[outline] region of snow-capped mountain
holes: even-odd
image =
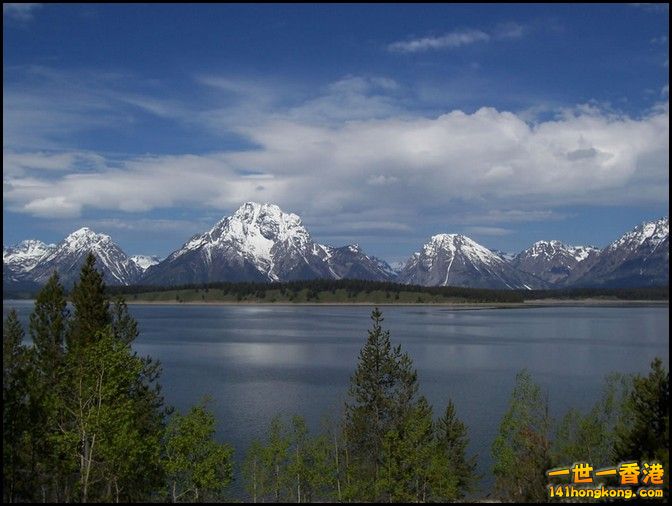
[[[224,281],[286,281],[303,279],[355,277],[370,279],[389,279],[379,260],[368,257],[357,247],[334,248],[314,242],[296,214],[283,212],[277,205],[246,202],[231,216],[225,217],[206,233],[194,236],[178,250],[156,265],[149,268],[142,279],[142,283],[170,285]]]
[[[634,287],[669,284],[669,218],[665,217],[651,222],[644,222],[612,243],[601,251],[593,265],[586,271],[570,277],[567,282],[575,286]]]
[[[57,246],[53,244],[48,245],[38,240],[25,240],[14,246],[8,247],[3,247],[3,266],[7,266],[13,272],[20,275],[30,271],[37,265],[40,260],[52,251]]]
[[[456,286],[511,289],[535,289],[557,287],[633,287],[669,284],[669,218],[643,223],[602,250],[589,246],[569,246],[557,241],[539,241],[510,260],[508,254],[490,250],[467,237],[457,234],[438,234],[405,262],[391,266],[384,261],[365,254],[358,245],[331,247],[314,242],[296,214],[283,212],[277,205],[248,202],[240,207],[234,214],[221,220],[208,232],[194,236],[162,262],[156,257],[138,255],[129,258],[106,234],[98,234],[86,227],[75,231],[57,245],[48,245],[38,240],[28,240],[11,247],[3,247],[3,282],[5,286],[34,288],[45,283],[54,270],[58,271],[64,284],[69,287],[77,279],[86,255],[91,251],[97,258],[97,266],[108,285],[136,283],[170,285],[224,281],[254,281],[261,282],[324,278],[329,279],[351,278],[389,281],[430,286]]]
[[[516,255],[511,261],[511,265],[520,270],[534,275],[554,285],[562,285],[572,275],[585,271],[590,268],[598,257],[600,249],[590,246],[570,246],[556,240],[536,242],[529,248]]]
[[[533,289],[547,287],[546,283],[532,275],[517,270],[511,266],[500,256],[469,238],[459,234],[440,234],[431,237],[419,252],[414,253],[406,263],[399,275],[399,282],[429,286],[458,286],[480,288],[515,289]]]
[[[129,257],[131,261],[135,263],[139,268],[143,272],[147,270],[150,266],[158,264],[162,260],[158,256],[140,255],[134,255]]]
[[[127,285],[137,281],[141,273],[140,269],[112,240],[110,236],[103,234],[98,234],[88,228],[84,227],[72,233],[41,259],[35,267],[28,273],[31,280],[41,284],[45,283],[55,270],[60,274],[62,284],[69,286],[78,280],[81,268],[88,253],[92,252],[96,258],[96,268],[102,273],[104,281],[109,285]]]

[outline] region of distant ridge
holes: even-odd
[[[285,212],[275,204],[246,202],[230,216],[224,217],[205,233],[195,235],[163,260],[145,255],[128,256],[108,235],[97,233],[86,227],[77,230],[55,246],[31,239],[3,249],[3,282],[7,287],[43,285],[53,271],[57,271],[66,285],[74,283],[87,253],[93,252],[107,285],[178,285],[220,282],[280,282],[315,279],[358,279],[430,286],[454,286],[491,289],[530,290],[581,287],[640,287],[669,285],[669,219],[665,217],[638,225],[602,250],[591,246],[570,246],[554,240],[539,241],[516,255],[493,251],[461,234],[436,234],[407,260],[392,267],[384,261],[366,253],[356,244],[336,247],[319,244],[312,239],[298,215]]]

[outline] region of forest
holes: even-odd
[[[119,291],[107,290],[90,254],[72,291],[67,295],[56,273],[38,293],[26,333],[32,344],[25,344],[26,331],[12,309],[3,324],[3,501],[8,502],[427,502],[452,502],[475,498],[522,502],[548,501],[548,469],[587,460],[597,468],[625,461],[660,462],[667,471],[669,464],[669,373],[657,357],[647,375],[612,374],[605,379],[602,396],[587,413],[571,408],[559,421],[549,417],[549,400],[527,370],[520,371],[492,445],[494,489],[485,493],[478,491],[477,455],[468,455],[469,429],[460,419],[447,387],[445,406],[436,409],[423,397],[412,357],[393,341],[379,308],[372,311],[371,324],[353,370],[343,412],[334,413],[319,431],[312,433],[299,413],[288,420],[275,416],[264,437],[243,450],[216,438],[216,422],[207,399],[196,399],[192,408],[183,413],[166,404],[160,385],[161,366],[149,357],[139,356],[132,346],[140,331]],[[243,498],[231,495],[235,451],[242,452]],[[342,282],[296,283],[301,290],[345,286]],[[255,285],[209,285],[208,290],[255,291]],[[394,291],[394,287],[352,282],[357,287]],[[465,289],[435,289],[457,294],[473,293]]]

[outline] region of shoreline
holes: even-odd
[[[125,300],[127,305],[170,306],[262,306],[267,307],[274,306],[289,307],[304,306],[315,307],[319,306],[368,307],[374,306],[387,307],[440,307],[458,310],[503,309],[539,308],[548,307],[664,307],[669,306],[669,300],[637,300],[615,299],[547,299],[529,300],[521,302],[435,302],[412,303],[374,302],[298,302],[216,301],[192,301],[178,302],[174,301]],[[3,303],[33,301],[35,299],[3,299]]]
[[[385,306],[422,307],[426,306],[445,307],[460,309],[494,309],[568,306],[669,306],[669,300],[664,301],[658,300],[630,300],[582,299],[541,299],[519,302],[442,302],[432,303],[344,302],[265,302],[209,301],[188,301],[184,302],[166,301],[125,300],[128,305],[171,305],[178,306],[182,305],[213,306],[219,305],[226,306],[352,306]]]

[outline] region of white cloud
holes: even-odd
[[[482,30],[470,29],[456,30],[440,36],[429,36],[401,41],[397,41],[388,45],[387,49],[392,52],[403,53],[413,53],[444,49],[453,49],[481,42],[488,42],[492,40],[518,39],[524,36],[526,27],[518,23],[511,22],[497,24],[489,33]]]
[[[411,40],[394,42],[388,45],[388,50],[393,52],[406,53],[424,52],[424,51],[440,49],[452,49],[480,42],[486,42],[490,39],[490,35],[480,30],[471,30],[459,30],[451,32],[441,36],[431,36]]]
[[[503,230],[511,223],[564,219],[555,209],[559,206],[657,204],[669,201],[669,105],[666,100],[641,117],[629,117],[595,102],[570,109],[545,108],[543,121],[537,114],[508,112],[484,107],[470,114],[456,109],[439,115],[421,114],[408,107],[409,91],[386,76],[346,76],[299,99],[295,93],[289,98],[261,81],[249,88],[245,80],[199,77],[208,99],[187,104],[120,89],[118,76],[86,76],[75,86],[76,77],[40,71],[36,84],[21,87],[14,83],[4,93],[3,201],[5,209],[46,218],[91,215],[91,210],[128,213],[131,218],[152,210],[189,208],[222,216],[247,200],[270,201],[301,215],[314,230],[329,237],[336,233],[366,236],[397,231],[406,235],[420,223],[442,232],[450,224]],[[169,156],[107,155],[63,148],[64,141],[105,126],[115,131],[123,128],[139,109],[163,119],[171,119],[198,132],[241,136],[249,144],[245,149]],[[339,232],[334,221],[348,226]]]
[[[470,115],[458,110],[437,117],[391,118],[344,122],[338,125],[317,125],[275,116],[258,125],[243,126],[238,130],[259,148],[203,155],[151,156],[129,159],[116,166],[109,163],[102,168],[63,175],[51,172],[48,180],[39,174],[5,176],[3,197],[12,210],[44,217],[53,211],[61,215],[75,215],[87,208],[134,212],[185,205],[230,210],[245,200],[273,201],[294,211],[332,218],[349,209],[379,207],[392,210],[386,221],[404,223],[398,216],[421,215],[428,209],[447,211],[458,202],[470,207],[512,209],[512,205],[524,205],[531,210],[569,204],[616,204],[665,202],[669,197],[666,183],[669,179],[669,107],[665,105],[639,120],[601,112],[594,106],[567,113],[553,120],[530,125],[513,113],[485,107]],[[20,155],[38,168],[53,163],[52,155],[34,152]],[[524,220],[530,216],[501,214],[502,222]],[[251,175],[264,175],[263,183]]]
[[[3,3],[3,16],[10,17],[22,21],[27,21],[32,19],[34,10],[43,4],[37,3]]]

